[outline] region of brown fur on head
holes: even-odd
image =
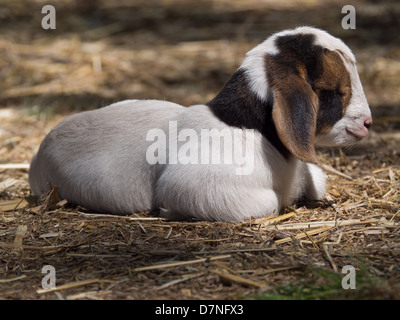
[[[247,53],[245,60],[217,96],[208,104],[218,118],[229,125],[243,128],[258,129],[286,160],[292,155],[305,162],[317,163],[315,144],[330,146],[344,146],[355,143],[367,135],[371,120],[371,115],[356,68],[354,56],[349,48],[340,40],[319,29],[307,27],[301,27],[294,30],[288,30],[275,34]]]
[[[269,84],[273,90],[274,106],[272,114],[279,137],[287,148],[300,160],[313,163],[317,162],[314,145],[316,135],[328,132],[336,121],[342,117],[349,103],[351,96],[350,76],[343,62],[338,53],[314,44],[315,36],[311,34],[298,34],[279,37],[274,41],[280,53],[273,55],[267,54],[265,58],[267,77]]]

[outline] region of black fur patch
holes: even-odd
[[[316,130],[317,134],[323,132],[325,126],[331,127],[338,121],[341,119],[343,111],[343,103],[341,95],[337,92],[333,90],[323,90],[318,94],[319,102],[319,110],[317,120],[317,126]]]
[[[246,129],[253,129],[257,130],[287,159],[291,154],[283,144],[279,138],[274,124],[272,118],[273,101],[272,92],[268,92],[268,98],[266,102],[261,101],[249,88],[245,72],[243,69],[238,69],[232,76],[217,96],[207,104],[218,119],[230,126]]]
[[[279,36],[275,41],[275,45],[279,49],[279,53],[273,56],[277,64],[285,67],[287,72],[298,73],[298,65],[304,65],[307,73],[307,80],[311,85],[322,73],[322,59],[323,47],[314,44],[315,39],[315,35],[311,34],[296,34],[294,35]]]

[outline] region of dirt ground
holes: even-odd
[[[3,1],[0,11],[0,299],[334,299],[400,299],[400,33],[400,4],[396,1],[357,1],[357,30],[343,30],[341,25],[343,1],[257,1],[229,0],[206,1],[161,0],[143,1],[93,1],[61,0],[56,2],[57,30],[43,30],[41,25],[43,1]],[[328,175],[328,192],[324,201],[312,203],[296,203],[282,211],[278,218],[253,220],[242,223],[168,222],[144,212],[124,217],[98,214],[63,202],[52,193],[39,200],[31,199],[26,166],[51,128],[69,114],[99,107],[128,98],[149,98],[173,101],[187,106],[209,101],[239,65],[246,52],[274,32],[300,25],[310,25],[320,27],[341,38],[352,48],[357,58],[360,75],[373,114],[374,122],[370,136],[356,147],[342,150],[318,150],[318,156]],[[354,266],[356,274],[356,290],[344,290],[342,268],[347,265]],[[56,289],[43,289],[42,281],[47,274],[41,272],[45,265],[53,266],[56,274]]]

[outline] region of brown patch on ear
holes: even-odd
[[[323,47],[314,44],[315,35],[311,34],[296,34],[279,37],[275,40],[275,44],[279,50],[279,54],[266,56],[266,69],[268,82],[273,91],[274,101],[272,116],[279,138],[288,150],[297,158],[305,162],[318,163],[314,146],[317,124],[317,120],[319,108],[318,97],[314,92],[311,86],[312,80],[316,78],[321,72],[321,56],[323,53]]]
[[[314,144],[316,129],[316,125],[318,110],[318,98],[307,81],[307,73],[305,65],[291,57],[289,65],[287,62],[287,55],[283,60],[287,63],[282,63],[279,56],[274,56],[266,55],[267,76],[269,83],[274,93],[274,105],[272,115],[277,132],[280,139],[287,149],[298,159],[305,162],[316,163],[318,162],[315,151]]]
[[[318,162],[315,151],[314,144],[316,125],[318,100],[311,88],[301,77],[295,75],[291,75],[277,85],[274,94],[274,106],[272,114],[275,126],[279,137],[288,150],[298,159],[305,162],[316,163]]]

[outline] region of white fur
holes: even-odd
[[[145,135],[150,128],[160,128],[167,132],[168,122],[173,119],[183,128],[192,128],[200,135],[202,129],[233,129],[215,118],[207,106],[201,105],[185,108],[171,103],[153,100],[143,101],[125,101],[103,108],[78,114],[67,118],[54,128],[44,140],[37,156],[33,159],[30,172],[30,183],[35,194],[40,194],[48,189],[47,181],[60,187],[60,196],[95,210],[123,214],[157,208],[161,208],[161,215],[173,219],[194,218],[221,221],[241,221],[245,219],[267,215],[277,215],[281,207],[288,205],[309,190],[304,196],[321,198],[325,192],[324,173],[314,165],[306,164],[294,158],[290,162],[286,162],[279,152],[258,132],[254,133],[254,152],[250,152],[246,155],[254,158],[254,171],[248,175],[236,175],[236,165],[212,164],[169,164],[151,165],[146,161],[145,152],[151,142],[146,142]],[[242,130],[242,138],[246,137],[246,130]]]
[[[176,121],[179,129],[192,129],[200,138],[204,129],[233,130],[230,126],[217,119],[206,105],[198,105],[187,108],[168,102],[152,100],[128,100],[99,109],[70,116],[55,127],[43,141],[37,154],[32,161],[29,178],[33,192],[38,195],[48,190],[48,182],[59,187],[61,197],[95,210],[117,214],[125,214],[148,210],[160,210],[160,215],[172,219],[182,219],[193,218],[220,221],[242,221],[249,218],[278,214],[281,208],[302,197],[309,199],[322,199],[325,193],[325,176],[322,170],[313,164],[307,164],[293,157],[286,160],[261,133],[245,129],[236,129],[236,135],[243,140],[254,139],[251,149],[245,156],[247,161],[254,161],[254,168],[249,174],[237,175],[238,164],[181,164],[150,164],[146,159],[146,150],[153,141],[146,141],[146,134],[152,129],[160,129],[167,133],[170,121]],[[248,53],[241,67],[246,70],[250,83],[250,89],[261,99],[267,99],[268,84],[265,73],[263,54],[278,52],[273,43],[276,36],[296,32],[313,32],[322,45],[342,50],[354,61],[351,51],[340,41],[317,29],[304,27],[274,35]],[[351,125],[349,118],[365,116],[366,101],[355,68],[348,65],[355,93],[342,123],[334,128],[333,136],[326,139],[329,143],[341,143],[343,127]],[[238,152],[233,145],[227,147],[223,152]],[[178,140],[178,147],[188,142]]]
[[[241,66],[246,72],[248,76],[250,89],[262,100],[266,101],[269,87],[268,82],[266,75],[265,68],[265,54],[277,54],[278,50],[274,44],[275,38],[275,34],[248,52]]]

